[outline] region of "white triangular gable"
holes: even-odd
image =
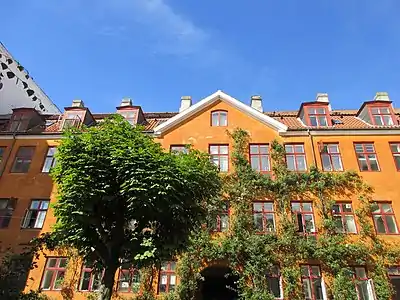
[[[218,91],[209,96],[205,98],[176,115],[165,122],[154,128],[154,133],[157,135],[161,135],[168,130],[179,124],[207,107],[220,100],[227,103],[246,114],[256,119],[262,123],[275,130],[279,132],[287,132],[287,126],[280,122],[270,117],[251,107],[232,97],[220,90]]]

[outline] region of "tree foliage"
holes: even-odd
[[[101,289],[101,299],[110,299],[116,270],[124,262],[136,263],[142,266],[157,260],[169,259],[186,246],[190,232],[204,222],[208,209],[214,205],[221,187],[221,182],[216,167],[210,163],[208,155],[192,150],[187,154],[174,154],[165,152],[150,136],[143,134],[141,127],[133,127],[120,116],[112,116],[94,127],[74,128],[66,131],[57,151],[57,165],[51,174],[57,185],[58,200],[54,207],[57,222],[52,233],[53,240],[64,246],[72,246],[87,260],[95,262],[97,266],[105,269]]]

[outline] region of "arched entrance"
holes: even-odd
[[[237,283],[238,277],[232,274],[231,269],[225,266],[214,266],[216,265],[205,268],[201,273],[203,280],[199,284],[199,288],[197,300],[233,300],[238,299],[237,287]]]

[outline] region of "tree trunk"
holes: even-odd
[[[98,300],[110,300],[111,298],[114,284],[115,274],[117,270],[118,266],[114,264],[110,264],[105,267],[104,274],[101,284],[100,289]]]

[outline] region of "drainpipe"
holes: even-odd
[[[307,129],[308,137],[309,135],[311,143],[312,149],[312,153],[314,166],[317,166],[317,161],[314,145],[314,140],[312,135],[309,129]]]

